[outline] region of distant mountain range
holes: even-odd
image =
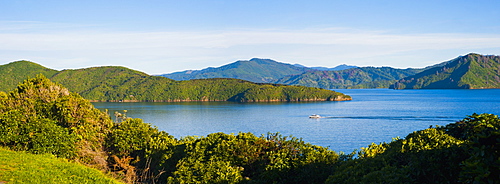
[[[254,58],[247,61],[243,60],[238,61],[219,67],[210,67],[200,70],[187,70],[185,71],[159,75],[165,77],[175,80],[188,80],[195,79],[218,78],[232,78],[245,80],[258,83],[273,83],[285,77],[292,75],[298,75],[310,71],[335,71],[353,68],[357,68],[357,66],[351,66],[343,64],[333,68],[319,67],[308,67],[298,64],[290,64],[278,62],[270,59],[264,59]]]
[[[176,80],[204,79],[209,78],[232,78],[245,80],[258,83],[271,83],[279,79],[288,75],[300,74],[313,69],[301,66],[294,65],[278,62],[268,59],[262,59],[254,58],[247,61],[242,60],[216,68],[210,67],[205,69],[199,70],[190,70],[168,74],[159,75],[161,76]]]
[[[500,56],[486,55],[481,55],[472,53],[467,55],[458,57],[454,59],[432,68],[430,68],[418,74],[400,79],[394,84],[389,87],[392,89],[473,89],[496,88],[500,88]]]
[[[233,78],[251,81],[258,83],[270,83],[305,86],[310,87],[317,87],[327,89],[356,88],[387,88],[399,79],[415,74],[423,70],[421,69],[398,69],[387,67],[360,67],[343,64],[333,68],[319,67],[308,67],[298,64],[293,65],[274,61],[269,59],[260,59],[254,58],[248,61],[237,61],[230,64],[215,68],[212,67],[200,70],[190,70],[186,71],[160,75],[175,80],[184,80],[210,78]]]
[[[291,85],[296,85],[312,87],[317,87],[327,89],[365,88],[387,88],[392,84],[403,77],[410,76],[422,71],[422,69],[397,69],[389,67],[357,67],[359,68],[354,68],[337,71],[310,71],[297,75],[292,75],[286,76],[274,82],[277,83]]]
[[[350,100],[349,96],[332,91],[323,89],[299,86],[292,86],[276,84],[257,84],[252,82],[236,79],[225,78],[178,81],[158,76],[151,76],[142,72],[137,71],[123,67],[111,66],[95,67],[73,70],[65,70],[59,71],[47,68],[35,63],[27,61],[18,61],[4,65],[0,65],[0,91],[11,91],[20,83],[24,80],[34,77],[41,74],[53,81],[63,85],[71,91],[75,92],[87,99],[93,101],[131,102],[146,101],[160,102],[181,101],[226,101],[249,102],[272,101],[327,101]]]
[[[416,68],[400,69],[388,67],[361,67],[346,65],[341,65],[334,68],[318,67],[308,67],[298,64],[293,65],[274,61],[269,59],[259,59],[255,58],[248,61],[238,61],[230,64],[215,68],[209,68],[201,70],[192,70],[161,75],[165,77],[177,80],[184,80],[206,78],[235,78],[260,83],[271,83],[291,85],[296,85],[329,89],[370,88],[416,89],[437,88],[500,88],[499,79],[498,56],[485,56],[471,53],[465,56],[461,56],[455,59],[423,68]]]
[[[348,69],[355,68],[357,68],[357,66],[348,65],[344,64],[340,64],[342,65],[339,65],[333,68],[321,67],[308,67],[309,68],[316,70],[327,71],[336,71]],[[308,68],[305,66],[298,64],[294,64],[294,66],[304,67]]]

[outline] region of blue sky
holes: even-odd
[[[478,0],[474,1],[456,0],[388,1],[384,0],[362,1],[314,1],[268,1],[259,0],[169,1],[95,0],[75,1],[51,0],[0,0],[0,64],[21,60],[29,60],[54,69],[72,69],[107,65],[124,66],[151,74],[159,74],[190,69],[200,69],[211,66],[216,67],[236,61],[254,58],[267,58],[287,63],[297,63],[307,66],[319,66],[332,67],[342,64],[362,66],[390,66],[398,68],[423,67],[451,59],[471,52],[489,55],[500,55],[500,1]]]

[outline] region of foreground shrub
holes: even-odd
[[[358,158],[353,159],[340,163],[333,174],[328,178],[327,183],[460,183],[495,183],[500,181],[500,154],[499,150],[500,146],[500,121],[498,116],[490,114],[474,114],[461,121],[442,127],[431,128],[411,133],[403,139],[397,139],[389,143],[373,144],[367,148],[363,148],[358,154]]]
[[[459,122],[447,125],[444,129],[451,135],[467,142],[466,143],[464,153],[468,156],[461,164],[460,181],[467,183],[495,183],[500,181],[500,120],[497,115],[489,114],[475,114],[470,116]]]
[[[41,75],[25,81],[14,90],[6,95],[1,95],[0,100],[0,139],[0,145],[6,146],[16,150],[25,150],[34,153],[50,153],[59,156],[73,159],[79,162],[104,170],[107,168],[106,158],[107,156],[103,146],[104,139],[106,138],[112,123],[111,119],[104,113],[94,108],[92,104],[75,93],[71,93],[65,88],[52,82]]]
[[[169,160],[173,153],[172,150],[178,142],[170,135],[153,127],[149,124],[145,123],[140,119],[134,119],[130,118],[118,123],[112,128],[107,140],[105,142],[111,156],[109,160],[112,170],[119,173],[127,181],[131,182],[135,181],[148,182],[155,182],[166,170],[165,162]]]
[[[299,139],[292,137],[284,137],[278,134],[270,134],[266,137],[257,137],[250,133],[241,133],[237,135],[220,133],[215,133],[203,138],[185,140],[185,150],[186,156],[178,161],[177,166],[177,170],[173,172],[168,181],[171,183],[206,183],[212,181],[217,181],[223,183],[236,183],[240,182],[247,183],[322,183],[328,176],[334,164],[338,159],[338,155],[334,152],[323,147],[316,146],[306,143]]]
[[[26,117],[18,112],[15,111],[0,115],[0,144],[5,147],[9,147],[14,150],[27,151],[34,153],[49,153],[58,156],[73,159],[76,155],[76,149],[75,145],[78,139],[75,134],[70,134],[68,130],[57,125],[57,122],[49,119],[25,118]]]

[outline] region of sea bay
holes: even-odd
[[[202,136],[217,132],[231,133],[250,132],[258,135],[279,132],[284,136],[292,135],[312,144],[328,147],[335,151],[340,151],[349,153],[356,149],[367,146],[371,143],[389,142],[395,137],[403,137],[412,132],[437,125],[444,125],[458,121],[474,113],[485,113],[500,114],[500,89],[466,90],[400,90],[378,89],[344,89],[336,91],[352,96],[353,101],[331,102],[290,102],[254,103],[214,102],[176,102],[168,103],[148,102],[126,103],[106,102],[92,103],[101,110],[108,109],[111,115],[116,111],[127,110],[127,116],[134,118],[139,118],[178,138],[191,135]],[[320,114],[323,118],[318,119],[311,119],[307,117],[312,114]]]

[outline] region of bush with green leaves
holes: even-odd
[[[495,183],[500,181],[500,150],[500,120],[497,115],[487,114],[474,114],[460,121],[443,127],[430,128],[412,133],[402,139],[396,139],[389,143],[373,144],[366,148],[362,148],[357,157],[339,164],[335,171],[329,178],[326,183],[460,183]]]
[[[7,98],[7,94],[5,92],[1,91],[0,92],[0,100],[3,100]]]
[[[27,151],[34,153],[50,153],[61,157],[70,158],[74,158],[76,155],[76,150],[75,145],[78,139],[75,134],[70,134],[68,130],[57,125],[57,122],[46,118],[25,118],[25,116],[18,111],[11,111],[11,112],[0,115],[0,144],[5,147],[9,147],[14,150]]]
[[[250,133],[239,133],[238,135],[219,133],[215,133],[202,138],[185,140],[185,150],[186,156],[178,161],[176,170],[169,179],[169,183],[210,183],[214,181],[221,183],[307,183],[322,183],[329,175],[333,166],[338,160],[338,154],[326,148],[309,144],[304,142],[300,139],[292,137],[284,137],[279,134],[270,134],[266,137],[257,137]]]
[[[52,153],[63,157],[72,158],[82,163],[90,165],[105,170],[107,167],[106,158],[107,156],[103,148],[103,143],[112,125],[112,121],[106,114],[95,108],[89,101],[84,99],[78,94],[69,92],[67,89],[58,84],[52,82],[40,74],[37,78],[28,79],[22,83],[14,90],[0,99],[0,132],[5,132],[1,137],[0,144],[10,147],[17,150],[25,150],[36,153]]]
[[[112,129],[106,141],[106,145],[111,156],[109,162],[112,166],[113,170],[123,176],[126,181],[131,181],[152,182],[163,173],[163,170],[168,169],[164,165],[165,163],[173,154],[172,150],[178,141],[164,131],[159,131],[157,128],[145,123],[140,119],[135,119],[129,118],[124,121],[115,124]]]
[[[500,119],[498,115],[488,114],[474,114],[456,123],[450,124],[444,127],[448,134],[465,141],[465,148],[464,153],[468,156],[461,164],[460,181],[467,183],[494,183],[500,181]]]

